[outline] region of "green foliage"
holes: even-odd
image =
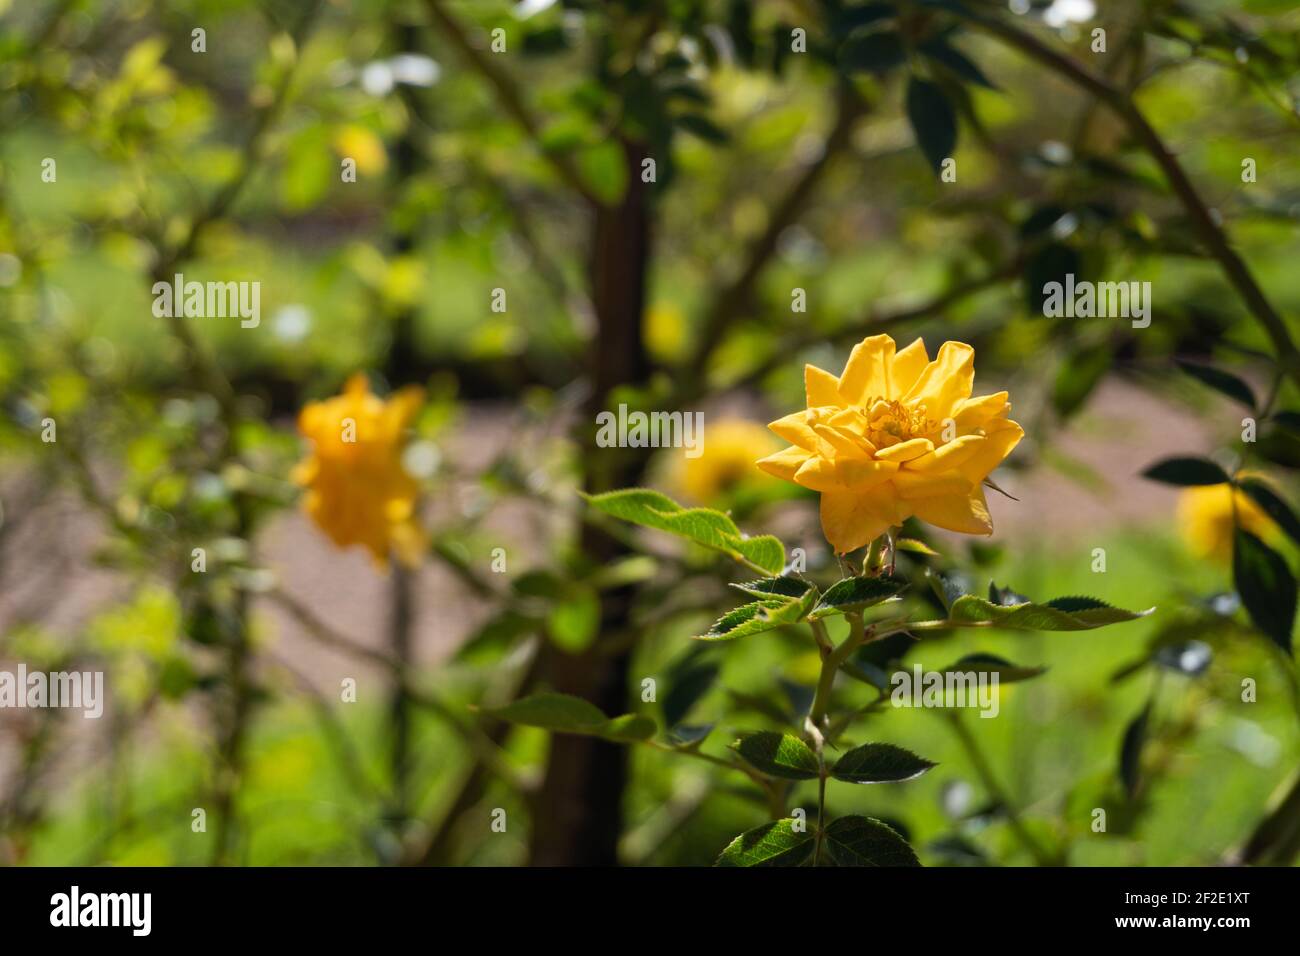
[[[906,583],[881,578],[853,577],[841,580],[826,590],[808,617],[816,620],[836,615],[857,612],[884,602],[896,600],[906,588]]]
[[[790,735],[767,731],[743,734],[731,746],[744,760],[756,769],[769,776],[794,780],[809,780],[819,776],[819,762],[816,754],[800,739]]]
[[[720,512],[705,508],[684,508],[663,494],[645,489],[627,489],[586,497],[589,503],[604,513],[635,524],[672,533],[724,554],[755,569],[775,575],[780,573],[785,563],[784,547],[779,540],[769,534],[750,538],[744,536],[729,517]]]
[[[903,748],[883,743],[868,743],[845,752],[836,762],[829,772],[836,780],[861,784],[904,781],[915,779],[936,765]]]
[[[594,705],[578,697],[556,693],[542,693],[514,701],[502,707],[484,710],[488,715],[508,722],[557,732],[599,737],[623,743],[646,740],[655,734],[657,728],[652,720],[641,715],[627,714],[609,719]]]

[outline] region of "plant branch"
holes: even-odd
[[[431,18],[441,29],[451,43],[492,88],[501,106],[523,131],[564,182],[594,207],[602,204],[585,183],[568,154],[554,153],[541,148],[541,122],[533,115],[512,79],[472,42],[461,23],[450,14],[441,0],[425,0],[425,6]]]
[[[1202,242],[1268,335],[1278,354],[1279,365],[1295,383],[1300,384],[1300,355],[1285,322],[1268,300],[1247,266],[1234,249],[1215,215],[1204,202],[1181,165],[1125,89],[1094,73],[1070,57],[1052,48],[1029,33],[997,17],[966,13],[965,17],[1041,64],[1046,66],[1096,97],[1105,104],[1124,122],[1141,145],[1160,167],[1169,185],[1187,212]]]

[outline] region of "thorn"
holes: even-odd
[[[1021,500],[1013,496],[1000,487],[990,478],[986,477],[983,481],[984,485],[998,492],[1011,500],[1019,502],[1017,501]]]

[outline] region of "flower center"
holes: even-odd
[[[926,434],[934,430],[934,423],[926,417],[924,404],[910,408],[897,401],[876,397],[868,400],[863,407],[867,422],[865,436],[877,448],[885,448]]]

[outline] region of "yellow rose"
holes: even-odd
[[[355,160],[357,170],[363,173],[382,173],[387,167],[387,155],[382,140],[367,128],[355,125],[347,125],[336,131],[333,142],[335,149],[341,157]]]
[[[771,423],[768,427],[792,446],[757,463],[766,472],[820,492],[822,529],[838,554],[859,549],[911,516],[944,529],[971,534],[989,534],[993,530],[981,483],[1024,437],[1022,427],[1007,418],[1008,392],[972,398],[974,349],[964,343],[946,342],[931,362],[920,338],[899,352],[890,335],[876,335],[856,345],[840,378],[809,364],[804,370],[808,408]]]
[[[1245,530],[1261,538],[1268,537],[1276,526],[1270,517],[1244,493],[1228,484],[1189,487],[1181,493],[1177,507],[1177,520],[1180,533],[1191,552],[1198,557],[1229,561],[1232,555],[1234,527],[1233,502],[1235,497],[1237,512],[1236,522]]]
[[[294,470],[293,479],[308,489],[303,501],[306,512],[339,548],[361,543],[380,565],[386,565],[389,553],[394,552],[405,565],[416,565],[423,547],[423,534],[414,517],[418,486],[401,465],[404,433],[423,400],[423,390],[414,386],[401,390],[386,401],[369,392],[366,376],[359,372],[349,379],[341,396],[307,404],[299,414],[298,429],[312,444],[312,451]]]
[[[704,429],[701,454],[695,458],[679,457],[671,475],[672,483],[688,498],[700,503],[712,504],[733,491],[758,482],[770,482],[770,478],[753,471],[754,451],[765,446],[775,448],[777,444],[765,427],[755,422],[741,419],[723,419]]]

